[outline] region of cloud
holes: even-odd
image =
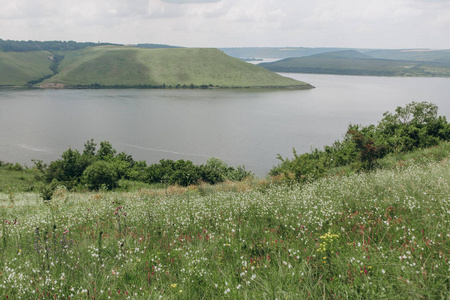
[[[199,3],[210,3],[219,2],[222,0],[161,0],[161,1],[173,4],[182,4]]]
[[[121,0],[0,0],[0,19],[1,39],[52,40],[56,39],[86,41],[107,41],[119,43],[141,43],[150,42],[189,46],[217,47],[230,46],[325,46],[379,48],[410,48],[415,47],[450,48],[450,40],[444,38],[450,31],[450,1],[430,0],[374,0],[370,1],[352,0],[286,0],[280,1],[270,0]]]

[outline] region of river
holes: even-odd
[[[68,90],[0,89],[0,160],[32,165],[31,159],[40,159],[48,162],[59,158],[64,150],[70,147],[82,151],[84,143],[92,137],[97,143],[107,139],[119,152],[124,151],[138,160],[145,160],[149,163],[157,162],[161,159],[188,159],[196,163],[203,163],[210,157],[220,158],[232,166],[243,165],[259,176],[265,176],[272,167],[278,163],[277,154],[291,158],[293,146],[300,153],[306,152],[315,147],[321,147],[342,138],[349,124],[374,124],[381,119],[384,112],[413,101],[427,101],[438,105],[440,115],[450,116],[450,78],[411,78],[367,77],[305,74],[281,74],[310,83],[317,88],[310,90],[188,90],[150,90],[128,89],[92,90]]]

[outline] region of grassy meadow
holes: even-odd
[[[44,81],[44,83],[58,83],[69,86],[98,84],[108,86],[136,86],[140,85],[163,86],[193,86],[246,87],[268,87],[307,86],[307,84],[270,72],[260,67],[243,62],[238,59],[230,57],[216,49],[185,48],[163,49],[152,49],[112,46],[102,46],[98,47],[91,47],[80,50],[66,52],[60,65],[58,74]]]
[[[26,52],[6,52],[0,51],[0,86],[21,86],[26,85],[28,81],[35,80],[53,74],[53,73],[50,69],[51,61],[48,57],[52,54],[46,51]]]
[[[203,184],[182,188],[174,186],[156,190],[141,189],[133,192],[108,192],[72,193],[61,187],[56,190],[51,201],[45,202],[36,193],[10,192],[0,194],[1,235],[0,244],[0,297],[11,299],[296,299],[340,298],[361,299],[381,298],[388,299],[448,299],[450,295],[450,178],[449,143],[445,142],[438,146],[401,156],[389,155],[379,161],[381,169],[369,172],[330,176],[308,183],[300,184],[281,179],[262,180],[252,179],[236,183],[224,183],[214,186]]]

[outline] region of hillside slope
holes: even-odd
[[[43,82],[43,86],[61,84],[67,87],[88,86],[95,85],[109,87],[127,86],[126,87],[148,86],[156,87],[160,86],[173,87],[189,86],[240,87],[278,87],[311,88],[308,84],[270,72],[261,67],[246,63],[228,56],[218,49],[179,48],[167,49],[147,49],[128,47],[104,46],[87,48],[82,50],[65,53],[64,58],[59,66],[59,73]]]
[[[54,73],[49,68],[52,62],[48,57],[52,54],[46,51],[24,52],[4,52],[0,51],[0,86],[21,86],[25,85],[30,81],[37,80]]]
[[[379,59],[373,58],[366,54],[363,54],[353,50],[340,51],[302,57],[289,58],[270,63],[262,63],[258,65],[275,72],[309,73],[326,74],[349,75],[384,76],[415,76],[430,77],[435,76],[446,77],[450,76],[450,63],[442,61],[429,61],[431,62]]]
[[[450,50],[443,50],[421,49],[395,49],[383,50],[373,50],[364,53],[374,58],[396,60],[422,61],[446,61],[450,62]]]

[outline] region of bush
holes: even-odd
[[[153,164],[147,167],[146,161],[134,161],[133,157],[123,152],[119,153],[106,141],[101,142],[98,151],[96,151],[96,144],[93,139],[86,141],[82,154],[77,150],[69,149],[63,153],[61,159],[51,162],[48,166],[41,161],[34,161],[36,167],[40,172],[40,178],[49,183],[56,180],[71,190],[83,188],[81,182],[91,189],[98,189],[103,186],[109,189],[117,188],[119,180],[132,180],[150,184],[159,183],[186,186],[199,183],[200,181],[212,184],[220,183],[225,180],[239,181],[251,175],[244,167],[232,168],[219,159],[212,158],[204,165],[194,165],[190,160],[162,160],[157,164]]]
[[[96,162],[86,168],[86,169],[83,173],[83,182],[91,189],[99,189],[104,186],[109,189],[113,189],[117,186],[119,178],[116,170],[113,164],[105,161],[96,161]]]
[[[347,166],[354,170],[369,170],[375,168],[378,160],[390,153],[399,153],[412,151],[418,148],[424,148],[437,145],[441,141],[450,140],[450,126],[444,117],[437,115],[438,108],[435,104],[424,102],[413,102],[403,107],[397,107],[394,113],[385,112],[382,120],[376,125],[363,126],[357,125],[349,125],[348,129],[343,141],[337,141],[331,146],[325,146],[323,151],[315,149],[310,153],[297,155],[294,148],[294,159],[284,159],[279,156],[281,164],[270,171],[270,175],[287,174],[294,174],[297,181],[307,181],[325,176],[333,168]]]

